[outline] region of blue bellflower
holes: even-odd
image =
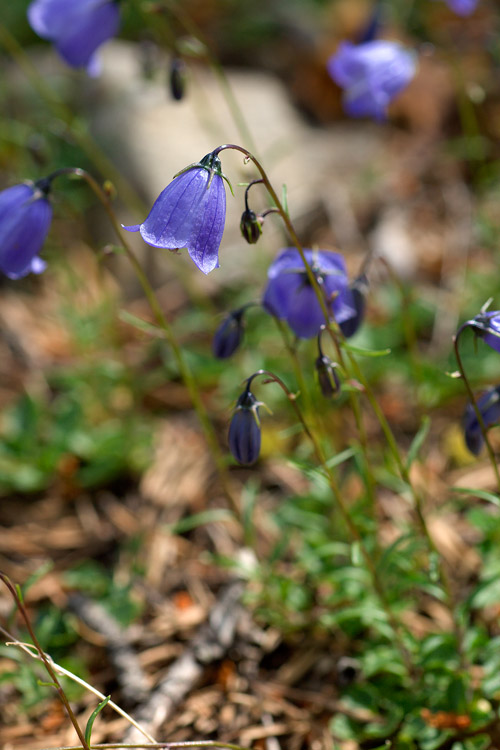
[[[337,51],[329,60],[327,64],[328,71],[333,80],[344,89],[343,105],[346,113],[353,117],[373,117],[379,121],[385,119],[388,105],[409,83],[416,73],[416,56],[396,42],[384,40],[376,40],[356,45],[350,42],[342,42]]]
[[[237,462],[242,465],[253,465],[259,457],[261,444],[261,434],[258,408],[261,404],[250,390],[249,382],[246,388],[239,398],[230,424],[228,442],[231,453]]]
[[[226,202],[220,158],[210,153],[198,163],[191,166],[179,173],[157,198],[148,216],[142,224],[124,227],[128,231],[139,232],[146,243],[154,247],[172,250],[187,248],[189,255],[197,267],[206,274],[219,266],[218,252],[224,230],[226,207]]]
[[[45,263],[38,255],[46,238],[50,226],[52,215],[52,208],[46,196],[46,190],[30,182],[13,186],[0,192],[0,271],[12,279],[17,279],[25,276],[30,273],[41,273],[45,268]]]
[[[268,270],[268,283],[263,296],[263,305],[267,312],[280,319],[285,320],[296,335],[301,338],[310,338],[317,335],[325,321],[320,303],[310,282],[300,255],[296,248],[288,248],[280,252]],[[332,317],[340,324],[357,314],[349,287],[344,260],[340,254],[328,251],[305,249],[305,256],[324,294],[326,306]]]
[[[473,406],[469,403],[466,408],[463,423],[465,439],[468,450],[475,455],[479,454],[482,448],[484,441],[483,435]],[[486,428],[500,421],[500,385],[485,392],[476,402]]]
[[[84,67],[90,75],[98,75],[99,67],[96,51],[102,44],[114,36],[118,31],[120,20],[118,3],[114,0],[34,0],[28,8],[28,19],[32,28],[39,36],[52,42],[60,55],[69,66],[77,68]]]
[[[467,16],[472,14],[477,6],[478,0],[446,0],[447,5],[458,15],[463,16]]]

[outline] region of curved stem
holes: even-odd
[[[219,444],[195,379],[175,335],[172,327],[163,312],[157,297],[142,267],[135,254],[123,235],[107,195],[94,178],[84,170],[79,168],[62,168],[51,175],[52,178],[66,174],[72,174],[85,180],[103,206],[142,288],[159,327],[161,328],[173,352],[175,360],[190,397],[191,402],[196,412],[206,440],[217,468],[218,473],[227,498],[239,518],[239,506],[232,490],[226,465]]]
[[[469,327],[469,323],[465,322],[459,329],[453,339],[455,355],[460,373],[468,394],[470,402],[473,408],[486,446],[497,484],[498,491],[500,492],[500,475],[494,452],[489,439],[488,432],[476,400],[471,386],[466,374],[465,370],[459,350],[459,339],[464,330]]]

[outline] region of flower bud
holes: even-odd
[[[235,411],[231,420],[228,439],[229,447],[232,455],[239,464],[248,466],[254,464],[258,459],[260,453],[261,439],[261,434],[258,410],[260,403],[256,399],[247,386],[246,390],[242,393],[238,400]]]
[[[246,209],[242,215],[240,223],[240,229],[243,236],[249,244],[256,244],[262,233],[262,223],[255,213],[255,212],[250,209]]]
[[[179,101],[183,99],[185,91],[186,69],[184,61],[181,58],[175,57],[171,59],[169,78],[171,96],[174,100]]]
[[[336,372],[336,364],[328,357],[320,354],[315,361],[315,367],[321,392],[325,398],[331,398],[339,392],[341,386],[339,378]]]
[[[240,309],[232,312],[226,317],[218,328],[214,335],[212,343],[212,351],[215,357],[219,359],[225,359],[231,357],[234,352],[238,349],[243,338],[244,330],[243,314],[244,310]]]

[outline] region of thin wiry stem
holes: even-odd
[[[193,374],[178,342],[172,327],[164,314],[155,292],[134,252],[122,233],[121,228],[107,195],[98,183],[89,173],[82,169],[68,167],[56,171],[49,179],[65,174],[77,176],[85,180],[101,203],[120,242],[142,288],[158,325],[172,349],[177,366],[188,391],[191,402],[196,412],[207,443],[214,461],[225,493],[236,515],[240,517],[239,506],[232,488],[225,460],[220,448],[214,428],[202,399],[201,394]]]
[[[34,645],[46,670],[47,671],[80,741],[83,750],[90,750],[84,734],[79,724],[63,689],[59,681],[55,670],[41,647],[30,621],[28,614],[16,587],[7,575],[0,571],[0,578],[3,582],[11,594],[16,604],[18,610],[25,624]]]

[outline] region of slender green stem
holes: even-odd
[[[469,326],[467,322],[460,327],[453,340],[455,355],[460,373],[469,397],[470,402],[475,413],[488,453],[490,462],[494,472],[498,490],[500,493],[500,474],[494,452],[490,442],[487,429],[483,417],[479,408],[465,370],[459,349],[459,339],[464,330]]]
[[[464,639],[464,632],[458,621],[456,614],[456,606],[452,592],[450,580],[444,565],[442,556],[436,546],[431,534],[426,520],[420,493],[416,490],[411,481],[408,468],[402,459],[393,433],[387,420],[369,384],[365,378],[353,354],[347,349],[348,356],[356,377],[360,382],[381,426],[392,454],[396,463],[401,477],[410,490],[414,507],[420,527],[429,549],[437,557],[439,574],[453,623],[458,652],[460,656],[462,667],[465,671],[467,667],[463,643]]]
[[[336,504],[353,540],[358,545],[371,578],[372,584],[394,634],[403,662],[409,675],[414,675],[414,670],[410,655],[403,641],[401,634],[401,626],[394,617],[376,569],[368,552],[358,529],[351,517],[348,509],[343,499],[335,474],[328,465],[323,449],[314,432],[309,426],[301,410],[296,398],[296,394],[291,392],[281,378],[266,370],[259,370],[252,378],[262,374],[269,378],[268,382],[276,382],[284,391],[296,414],[307,436],[311,442],[317,460],[328,480]]]
[[[13,583],[6,574],[0,572],[0,578],[8,589],[16,603],[17,608],[23,619],[30,636],[43,664],[51,679],[56,689],[84,750],[90,750],[89,746],[85,739],[85,735],[79,725],[75,715],[60,683],[56,673],[40,644],[33,629],[25,607]]]
[[[258,159],[245,148],[235,144],[224,144],[213,151],[214,155],[226,149],[237,150],[243,154],[246,160],[251,160],[255,165],[261,175],[261,179],[277,209],[277,211],[281,216],[294,245],[298,251],[305,268],[308,280],[313,288],[325,319],[325,326],[329,333],[341,359],[342,355],[336,338],[331,328],[331,315],[328,309],[324,294],[310,265],[307,260],[305,253],[294,226],[288,214],[285,210],[266,172]],[[367,444],[367,440],[358,399],[352,392],[350,399],[360,438],[361,445],[365,459],[367,480],[366,485],[370,497],[374,502],[374,494],[375,482],[370,466]]]
[[[155,292],[151,285],[136,256],[123,234],[108,197],[104,191],[94,178],[84,170],[79,168],[63,168],[52,174],[51,178],[64,174],[72,174],[82,178],[87,182],[102,205],[136,275],[156,320],[171,348],[180,373],[188,392],[216,466],[223,487],[227,498],[239,518],[239,507],[232,489],[227,468],[213,427],[202,399],[198,386],[175,335],[172,327],[163,312]]]

